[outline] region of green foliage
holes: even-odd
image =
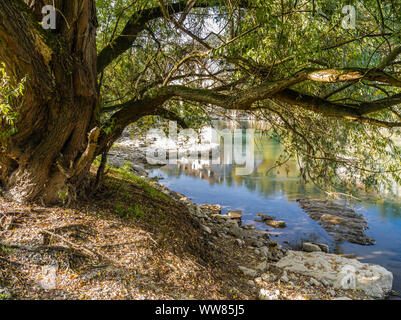
[[[16,121],[17,121],[18,113],[16,106],[18,99],[23,95],[24,87],[26,82],[26,78],[23,78],[19,83],[15,84],[7,74],[5,70],[5,66],[3,62],[0,65],[0,140],[4,142],[9,137],[17,132]]]
[[[11,294],[5,293],[6,294],[1,294],[0,297],[0,301],[3,300],[9,300],[11,298]]]
[[[134,183],[150,196],[155,199],[163,200],[169,202],[170,198],[166,195],[158,190],[154,187],[145,179],[141,178],[137,176],[131,172],[132,167],[132,163],[127,161],[121,168],[116,168],[109,164],[106,165],[106,168],[112,170],[113,175],[117,176],[117,177]],[[94,165],[99,165],[100,161],[99,157],[94,161]],[[128,189],[127,192],[131,192]],[[68,188],[67,191],[68,193]]]
[[[242,85],[222,91],[229,95],[236,95],[238,90],[266,82],[272,82],[286,78],[305,68],[375,68],[391,49],[401,44],[401,3],[396,1],[316,0],[284,1],[250,0],[248,9],[235,9],[235,3],[221,0],[208,8],[194,8],[185,20],[184,26],[213,47],[208,56],[190,59],[178,67],[167,84],[179,84],[194,88],[213,88],[243,79]],[[270,98],[255,105],[266,108],[252,112],[255,117],[269,124],[269,134],[274,136],[286,147],[280,161],[293,157],[297,159],[303,178],[330,192],[339,191],[354,194],[363,191],[392,191],[394,186],[401,183],[401,153],[400,148],[401,134],[399,129],[385,129],[347,119],[331,118],[291,105],[280,104]],[[166,78],[182,59],[195,52],[207,52],[206,48],[183,33],[175,25],[161,18],[148,22],[130,49],[105,69],[101,91],[101,107],[123,103],[132,99],[141,99],[154,97]],[[291,88],[300,92],[350,106],[387,97],[401,92],[399,87],[384,86],[379,82],[359,81],[341,90],[344,83],[325,83],[306,81]],[[102,49],[120,33],[131,17],[134,22],[142,17],[134,12],[161,5],[158,0],[118,1],[97,0],[99,20],[98,51]],[[191,128],[198,128],[210,122],[210,114],[219,115],[226,114],[224,110],[194,102],[171,99],[162,106],[184,119]],[[154,126],[166,128],[166,123],[156,116],[148,116],[140,119],[131,130],[133,138]],[[344,17],[341,9],[346,5],[355,5],[357,16],[355,29],[344,29],[341,23]],[[393,110],[387,109],[368,116],[381,121],[393,122],[400,121],[401,108],[399,104]],[[399,61],[385,70],[397,75],[401,74]],[[107,122],[112,112],[104,112],[105,133],[111,131],[112,126]],[[129,170],[121,170],[120,174],[128,179],[133,179]],[[210,72],[224,71],[209,77]],[[158,194],[151,189],[147,189],[149,193]],[[176,14],[173,18],[178,19],[181,14]]]
[[[115,207],[115,212],[122,218],[129,217],[137,219],[141,219],[145,217],[146,213],[145,211],[140,205],[136,204],[133,207],[131,206],[126,207],[121,204],[116,204]]]
[[[67,202],[69,194],[69,187],[67,184],[64,191],[62,190],[58,190],[58,196],[62,201],[62,202],[64,206]]]
[[[6,247],[7,246],[1,245],[0,248],[0,252],[2,252],[4,254],[9,254],[15,251],[14,250],[14,249]]]

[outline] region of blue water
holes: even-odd
[[[256,168],[255,172],[247,176],[235,176],[233,165],[194,165],[190,163],[164,166],[150,171],[150,176],[161,178],[160,183],[173,190],[183,194],[198,204],[221,204],[224,213],[230,210],[243,210],[243,224],[254,224],[259,230],[268,230],[272,238],[285,246],[294,247],[300,246],[304,240],[316,241],[328,244],[332,252],[339,253],[356,254],[361,262],[367,262],[381,265],[392,272],[394,276],[393,289],[401,293],[401,203],[399,199],[378,203],[366,201],[357,203],[354,209],[365,216],[368,222],[369,228],[365,233],[376,240],[376,245],[365,246],[344,242],[335,242],[332,237],[300,208],[295,199],[309,197],[316,198],[325,196],[318,190],[310,185],[304,185],[298,177],[296,164],[291,162],[285,166],[269,171],[280,151],[280,146],[275,142],[268,140],[264,140],[255,151],[255,160]],[[264,214],[273,215],[278,219],[286,221],[287,227],[283,229],[275,229],[254,221],[259,212]]]

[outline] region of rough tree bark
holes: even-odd
[[[18,106],[18,120],[16,124],[18,132],[2,143],[0,162],[1,183],[3,188],[3,195],[8,199],[23,202],[41,199],[47,204],[60,201],[59,194],[71,191],[73,186],[81,182],[93,159],[100,131],[96,126],[96,108],[97,104],[96,71],[96,12],[94,0],[57,0],[56,5],[63,13],[64,17],[58,17],[56,30],[45,32],[38,22],[42,20],[41,9],[45,4],[53,4],[53,1],[35,0],[1,0],[0,5],[0,60],[5,63],[7,73],[17,80],[28,75],[27,86],[23,97]]]

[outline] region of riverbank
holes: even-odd
[[[337,299],[346,297],[350,299],[373,299],[366,292],[359,290],[345,290],[333,287],[329,281],[298,273],[276,265],[292,251],[281,246],[266,233],[240,226],[234,221],[220,215],[218,207],[198,206],[185,197],[147,178],[140,178],[127,170],[110,168],[103,188],[88,201],[77,203],[70,208],[31,206],[23,206],[1,200],[0,261],[0,295],[2,299],[269,299]]]

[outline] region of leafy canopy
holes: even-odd
[[[99,56],[106,56],[106,48],[117,49],[120,38],[130,39],[129,49],[110,62],[100,73],[102,120],[108,121],[125,108],[133,108],[140,102],[149,104],[164,94],[163,88],[175,91],[158,106],[169,113],[163,115],[184,118],[187,125],[195,127],[206,124],[211,114],[226,114],[229,109],[239,109],[232,97],[257,95],[263,86],[286,82],[280,89],[258,97],[240,110],[270,124],[267,134],[277,137],[286,148],[279,162],[291,156],[297,158],[303,178],[332,191],[358,192],[362,188],[383,191],[394,191],[394,183],[401,185],[401,164],[400,133],[401,110],[400,87],[401,60],[398,56],[401,51],[401,3],[396,1],[367,0],[363,1],[300,0],[251,0],[182,1],[177,11],[177,1],[139,0],[97,0],[99,26],[98,37]],[[342,10],[345,5],[355,6],[356,14],[355,28],[345,29],[342,24],[344,17]],[[151,116],[133,120],[145,126],[152,125],[158,118]],[[125,26],[139,24],[137,34],[125,33]]]

